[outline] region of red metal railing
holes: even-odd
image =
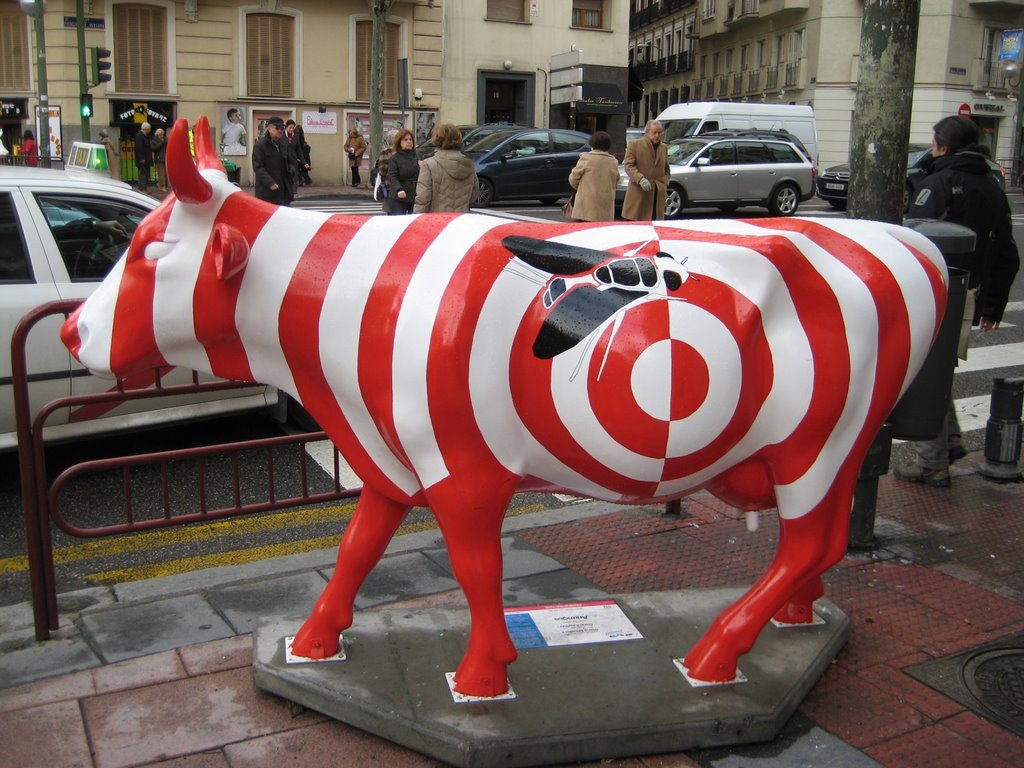
[[[69,535],[82,538],[112,536],[291,507],[357,497],[361,488],[346,489],[341,487],[339,454],[334,450],[333,484],[329,491],[311,492],[308,471],[309,458],[304,444],[327,438],[323,431],[86,461],[71,465],[49,483],[43,432],[48,416],[63,407],[137,400],[243,388],[253,385],[222,381],[201,384],[193,371],[192,384],[167,386],[157,372],[152,389],[126,389],[120,381],[116,390],[102,393],[61,397],[46,404],[32,418],[28,389],[26,344],[30,330],[42,319],[56,314],[68,315],[77,308],[81,300],[64,300],[41,305],[22,318],[12,337],[12,372],[25,531],[36,638],[43,641],[59,626],[51,523]],[[59,502],[62,490],[84,475],[120,470],[124,500],[120,522],[90,527],[75,525],[61,513]],[[132,500],[131,469],[143,466],[159,467],[160,485],[159,515],[137,519]],[[181,512],[171,502],[170,464],[193,460],[198,499],[196,510]],[[209,456],[224,455],[231,460],[231,503],[215,507],[208,504],[206,470]],[[266,456],[266,485],[260,490],[249,484],[245,491],[265,490],[266,501],[244,501],[238,458],[245,451],[258,451]],[[275,481],[275,449],[296,444],[297,468],[300,492],[280,498]]]

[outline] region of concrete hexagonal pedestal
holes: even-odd
[[[766,627],[751,652],[742,658],[739,667],[747,682],[723,686],[692,688],[672,661],[686,654],[716,615],[743,592],[734,588],[614,595],[614,600],[643,637],[623,641],[525,649],[509,670],[515,699],[455,703],[444,674],[454,671],[466,647],[469,618],[465,609],[380,610],[356,613],[354,626],[344,634],[347,661],[310,664],[285,664],[284,637],[294,635],[303,619],[265,624],[254,633],[254,676],[258,687],[435,758],[466,768],[527,766],[649,754],[769,740],[775,736],[846,642],[851,621],[827,599],[814,606],[823,623],[798,627]]]

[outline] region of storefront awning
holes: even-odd
[[[628,106],[619,88],[615,85],[610,83],[584,82],[582,86],[582,96],[576,103],[576,109],[580,112],[596,114],[629,114]]]

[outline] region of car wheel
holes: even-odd
[[[671,219],[679,217],[686,204],[686,198],[685,193],[679,185],[671,184],[667,187],[665,203],[665,219]]]
[[[494,202],[494,188],[492,182],[486,179],[479,179],[479,194],[473,207],[487,208]]]
[[[769,202],[769,211],[775,216],[787,216],[794,215],[799,205],[800,199],[799,191],[795,185],[786,183],[781,185],[773,192]]]

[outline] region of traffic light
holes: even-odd
[[[92,74],[91,85],[95,86],[111,81],[112,77],[108,70],[112,67],[109,58],[112,52],[108,49],[94,46],[91,50],[92,66]]]
[[[80,97],[80,112],[82,118],[91,118],[93,114],[93,96],[89,93],[83,93]]]

